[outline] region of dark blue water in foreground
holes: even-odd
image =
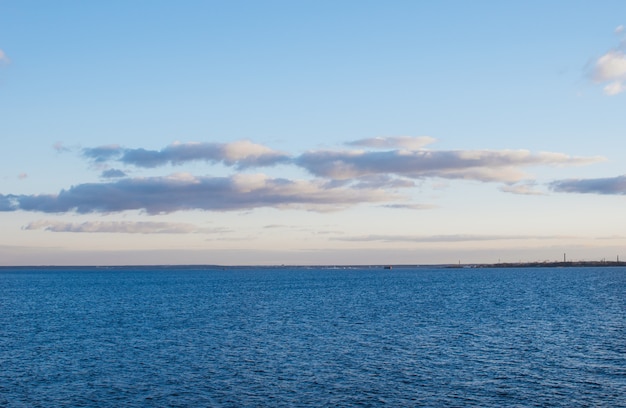
[[[365,269],[347,270],[301,269],[142,269],[76,270],[0,269],[0,407],[106,406],[387,406],[626,406],[626,268],[448,269]]]

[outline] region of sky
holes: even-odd
[[[579,1],[286,1],[109,1],[105,2],[4,0],[0,6],[0,265],[110,265],[165,264],[272,265],[432,264],[536,261],[626,259],[626,2],[619,0]]]

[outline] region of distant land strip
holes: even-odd
[[[466,265],[464,266],[487,268],[504,268],[527,267],[601,267],[622,266],[626,266],[626,262],[622,261],[555,261],[551,262],[545,261],[547,262],[530,262],[502,263],[484,264]]]
[[[470,268],[537,268],[560,267],[626,267],[626,261],[604,261],[549,261],[511,262],[459,264],[400,264],[362,265],[356,264],[350,265],[236,265],[193,264],[141,265],[13,265],[0,265],[0,269],[30,269],[35,268],[52,270],[57,269],[71,270],[90,269],[138,269],[142,270],[187,269],[272,269],[281,268],[304,269],[388,269],[429,268],[451,269]]]

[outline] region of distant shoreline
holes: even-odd
[[[474,267],[493,268],[504,268],[527,267],[601,267],[622,266],[626,266],[626,262],[620,261],[560,261],[556,262],[529,262],[507,263],[483,264],[478,264]]]
[[[558,267],[626,267],[626,261],[557,261],[551,262],[545,261],[543,262],[510,262],[488,263],[462,264],[394,264],[366,265],[245,265],[182,264],[162,265],[13,265],[0,265],[0,269],[30,269],[34,268],[47,269],[67,269],[71,270],[86,269],[126,269],[130,268],[139,269],[157,269],[161,270],[174,269],[274,269],[278,268],[309,269],[317,268],[322,269],[386,269],[384,270],[415,268],[457,269],[470,268],[535,268]]]

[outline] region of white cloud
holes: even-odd
[[[591,80],[598,84],[606,84],[603,88],[604,93],[610,96],[619,94],[626,91],[626,55],[624,52],[624,42],[622,45],[605,53],[596,60],[593,65],[590,74]],[[624,26],[621,25],[615,29],[615,34],[622,34],[624,31]]]
[[[593,72],[593,80],[600,82],[618,80],[622,80],[626,79],[626,56],[622,51],[612,50],[603,55],[596,61]]]
[[[10,61],[8,57],[5,52],[1,49],[0,50],[0,63],[9,63]]]
[[[544,195],[545,193],[536,189],[534,183],[528,183],[508,184],[501,187],[500,186],[500,190],[504,192],[522,195]]]
[[[224,153],[224,157],[229,161],[234,162],[255,159],[257,160],[263,157],[275,157],[280,156],[280,154],[268,147],[248,141],[238,141],[227,144],[224,144],[222,148]]]
[[[434,138],[427,136],[416,137],[404,136],[399,136],[397,137],[381,137],[361,139],[347,143],[348,145],[375,148],[379,149],[392,148],[402,148],[412,150],[416,150],[421,148],[436,141]]]
[[[55,151],[59,153],[69,152],[71,149],[65,146],[62,141],[57,141],[52,146]]]
[[[616,95],[625,91],[626,90],[626,86],[623,82],[619,81],[615,81],[610,83],[603,88],[605,94],[611,96]]]

